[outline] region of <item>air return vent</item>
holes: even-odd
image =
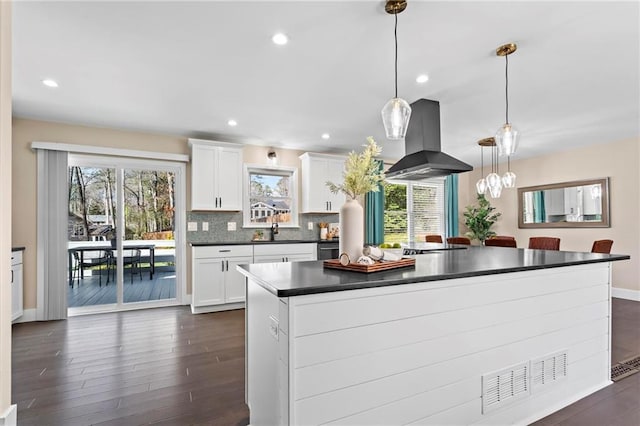
[[[567,377],[567,372],[568,358],[567,349],[559,352],[542,357],[531,361],[531,387],[533,392],[537,391],[549,385]]]
[[[499,408],[514,401],[518,400],[529,395],[529,363],[522,363],[499,371],[488,374],[482,376],[482,410],[483,414]]]

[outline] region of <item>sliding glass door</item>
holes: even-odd
[[[183,187],[184,166],[167,162],[120,158],[71,155],[69,161],[69,224],[68,228],[69,276],[68,305],[70,314],[173,304],[177,304],[183,283],[179,280],[183,255],[180,248],[185,245],[176,245],[177,212],[184,211],[184,196],[179,189]]]

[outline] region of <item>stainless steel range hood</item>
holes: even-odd
[[[473,167],[442,152],[441,151],[440,114],[439,101],[420,99],[411,104],[412,111],[405,139],[405,156],[390,168],[386,173],[386,177],[390,179],[417,180],[422,180],[433,177],[451,175],[449,174],[471,171]]]

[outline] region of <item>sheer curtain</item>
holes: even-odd
[[[67,247],[68,201],[68,152],[42,149],[37,149],[38,184],[37,203],[37,273],[38,287],[36,320],[46,320],[65,319],[67,315],[67,266],[68,260]]]

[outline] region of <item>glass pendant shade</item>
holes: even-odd
[[[518,138],[518,131],[510,123],[506,123],[499,129],[495,136],[495,141],[498,148],[498,152],[500,156],[509,156],[514,154],[517,148]]]
[[[476,185],[477,193],[480,194],[485,194],[487,189],[487,183],[485,178],[481,178],[481,179],[477,181]]]
[[[381,112],[386,135],[389,140],[400,140],[405,138],[411,113],[411,107],[403,98],[391,98],[384,106]]]
[[[501,194],[502,188],[502,184],[500,176],[496,173],[490,173],[486,178],[487,185],[490,194],[492,198],[499,198]]]
[[[516,176],[514,172],[508,171],[503,175],[502,180],[502,184],[504,188],[514,188],[515,186],[516,180]]]

